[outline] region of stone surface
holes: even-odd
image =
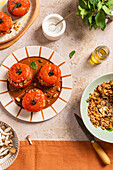
[[[113,56],[112,32],[113,22],[107,25],[106,29],[102,32],[100,29],[89,31],[87,23],[84,24],[79,16],[75,15],[66,20],[67,26],[66,31],[64,35],[60,40],[53,42],[49,41],[45,39],[42,33],[41,25],[42,21],[46,15],[53,13],[57,13],[63,16],[67,15],[70,12],[76,8],[76,2],[73,0],[40,0],[41,9],[40,14],[35,22],[20,40],[7,49],[1,50],[0,53],[0,63],[2,63],[7,56],[11,53],[20,48],[29,45],[40,45],[48,47],[56,51],[65,58],[69,65],[72,72],[73,78],[73,90],[72,95],[69,102],[63,111],[56,116],[52,119],[41,123],[27,123],[19,120],[13,117],[3,108],[0,103],[0,119],[8,123],[14,127],[17,132],[19,136],[20,140],[25,140],[25,138],[29,133],[33,139],[42,140],[46,139],[47,140],[87,140],[86,136],[85,136],[75,120],[74,113],[80,114],[80,100],[83,92],[87,85],[92,81],[99,76],[109,72],[112,72],[113,68],[113,60],[112,56]],[[87,61],[89,56],[94,49],[100,45],[107,45],[110,49],[110,55],[108,59],[101,64],[97,66],[90,66]],[[75,55],[70,61],[69,54],[72,50],[77,50]]]

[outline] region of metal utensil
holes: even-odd
[[[75,115],[76,119],[81,128],[85,134],[91,142],[93,147],[101,159],[105,165],[109,165],[110,164],[110,160],[106,153],[104,151],[99,144],[95,141],[94,140],[94,136],[88,131],[83,122],[81,118],[76,114]]]
[[[61,23],[61,22],[65,20],[73,14],[76,12],[74,11],[72,12],[66,16],[61,20],[57,23],[54,25],[56,26]]]

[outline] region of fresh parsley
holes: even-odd
[[[110,132],[113,131],[113,129],[106,128],[106,130]]]
[[[89,26],[89,30],[93,29],[92,28],[96,29],[98,27],[103,31],[105,29],[106,25],[106,17],[107,15],[111,15],[110,8],[111,10],[111,6],[113,6],[113,0],[89,0],[87,1],[83,0],[79,0],[78,11],[77,10],[77,15],[80,15],[84,23],[87,19]]]
[[[31,68],[35,70],[37,68],[37,64],[33,61],[31,61],[30,64]]]
[[[75,53],[75,49],[74,51],[70,52],[69,56],[70,58],[71,59]]]

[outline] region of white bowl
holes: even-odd
[[[97,85],[101,84],[105,81],[106,82],[112,80],[113,80],[113,73],[109,73],[104,75],[100,77],[99,77],[93,81],[93,82],[88,85],[84,92],[82,96],[81,101],[80,109],[82,118],[84,123],[87,128],[93,135],[101,140],[111,143],[113,143],[113,131],[110,132],[106,130],[102,130],[101,127],[97,127],[97,128],[94,126],[90,120],[90,118],[88,116],[88,103],[85,101],[89,98],[89,94],[94,92],[94,90],[97,86]]]
[[[49,22],[55,22],[55,24],[64,18],[58,14],[49,14],[51,15],[46,16],[43,21],[42,26],[43,33],[46,38],[50,40],[56,40],[60,39],[63,35],[65,31],[66,27],[66,23],[65,20],[60,23],[57,27],[58,29],[60,25],[61,29],[56,33],[55,32],[51,32],[48,30],[49,24]]]

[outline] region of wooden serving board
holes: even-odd
[[[13,37],[9,40],[2,43],[0,43],[0,50],[3,49],[8,48],[10,46],[22,37],[31,25],[32,25],[39,15],[40,11],[40,7],[39,0],[31,0],[34,1],[34,10],[31,17],[29,21],[26,25],[17,35]]]

